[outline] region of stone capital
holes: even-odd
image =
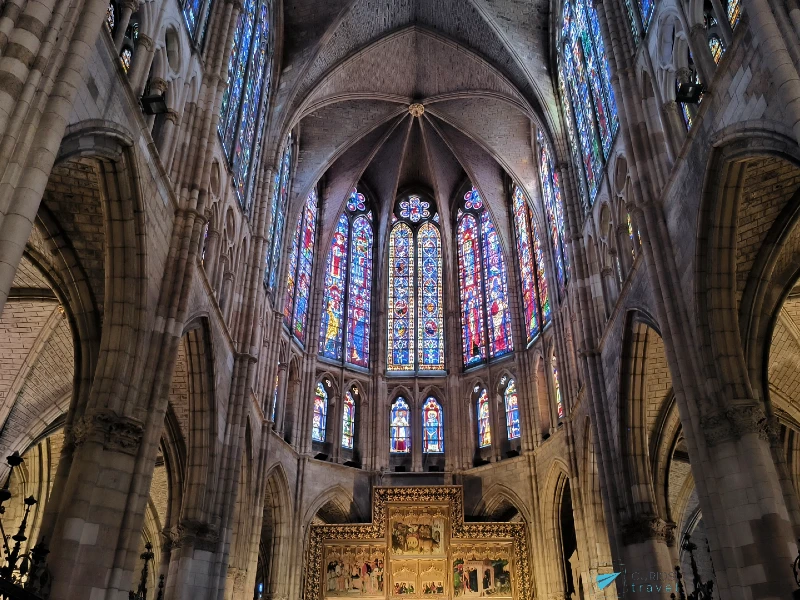
[[[216,528],[209,524],[194,520],[183,520],[177,525],[171,528],[165,529],[161,532],[165,539],[165,549],[169,550],[186,546],[191,546],[196,549],[213,552],[219,539],[219,534]]]
[[[751,402],[737,404],[729,407],[722,412],[717,413],[701,418],[701,425],[707,445],[711,447],[723,442],[736,440],[750,433],[755,433],[763,440],[769,442],[776,436],[777,430],[774,420],[767,417],[761,405]]]
[[[96,442],[102,444],[104,449],[133,455],[137,453],[143,437],[144,431],[143,425],[140,421],[127,417],[121,417],[110,411],[99,411],[85,416],[76,421],[72,429],[72,435],[73,443],[76,447],[86,442]]]
[[[637,544],[649,541],[660,541],[665,543],[670,546],[674,545],[676,524],[665,521],[659,517],[643,515],[645,516],[636,517],[623,525],[622,540],[625,545],[630,545]]]
[[[136,41],[137,45],[147,50],[148,52],[153,51],[155,45],[154,40],[150,37],[142,33],[140,33]]]

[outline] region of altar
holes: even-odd
[[[465,522],[463,512],[463,489],[459,486],[437,486],[433,487],[374,487],[371,523],[338,525],[312,525],[306,564],[305,600],[326,600],[336,598],[401,599],[433,598],[445,600],[460,598],[524,599],[530,597],[530,578],[526,528],[524,523]]]

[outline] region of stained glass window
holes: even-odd
[[[288,198],[292,152],[292,140],[291,135],[287,138],[279,168],[275,174],[274,179],[273,192],[270,207],[270,223],[265,245],[267,249],[265,276],[265,281],[270,289],[274,289],[276,281],[282,242],[283,230],[285,219],[285,211]]]
[[[634,12],[633,6],[630,0],[625,0],[625,5],[626,13],[628,18],[630,29],[634,42],[637,47],[640,41],[640,37],[638,27],[636,23],[636,18]]]
[[[473,215],[467,213],[460,221],[457,232],[462,316],[462,335],[464,350],[464,365],[468,366],[483,362],[486,358],[484,314],[484,306],[482,288],[482,274],[480,266],[480,257],[478,225]]]
[[[342,214],[339,219],[327,257],[323,296],[323,309],[321,320],[320,341],[319,353],[324,357],[336,360],[342,360],[343,338],[343,318],[345,301],[348,253],[349,229],[350,224],[346,215]]]
[[[310,289],[316,228],[317,202],[317,192],[313,190],[309,194],[299,217],[291,252],[284,311],[284,322],[289,327],[293,334],[301,343],[305,342],[305,329],[308,313],[308,304]]]
[[[619,124],[615,99],[611,83],[610,71],[596,13],[589,0],[567,0],[564,4],[561,37],[560,69],[563,79],[561,92],[572,110],[565,110],[565,118],[574,117],[578,132],[577,141],[581,151],[582,173],[588,188],[588,204],[592,205],[598,190],[604,161],[608,156]],[[652,0],[641,0],[652,5]]]
[[[628,235],[630,240],[631,246],[631,250],[632,258],[635,259],[636,254],[635,250],[636,242],[635,244],[634,233],[630,214],[626,213],[627,221],[627,225]]]
[[[741,16],[741,0],[728,0],[727,5],[727,13],[728,19],[732,29],[735,28],[739,21]]]
[[[638,0],[639,8],[643,26],[645,31],[647,31],[648,27],[654,11],[655,0]]]
[[[721,58],[724,51],[724,47],[723,43],[720,38],[716,35],[712,35],[709,37],[708,44],[713,58],[715,63],[718,64]]]
[[[245,210],[249,209],[251,181],[251,165],[255,163],[260,147],[256,142],[261,138],[265,121],[266,103],[271,82],[270,59],[270,26],[268,0],[244,0],[244,5],[235,30],[233,46],[228,64],[227,85],[222,100],[218,129],[225,154],[231,165],[234,186],[238,201]],[[190,4],[195,0],[186,0]]]
[[[442,302],[442,258],[440,233],[436,226],[429,222],[419,228],[417,244],[418,249],[417,278],[421,293],[418,305],[418,365],[420,370],[440,370],[444,368],[443,309]]]
[[[551,319],[551,308],[546,277],[544,258],[540,244],[538,231],[534,222],[527,199],[523,191],[519,186],[515,186],[512,199],[517,246],[517,255],[519,264],[527,338],[528,344],[535,339],[541,331],[541,327]]]
[[[442,408],[435,398],[429,396],[423,405],[422,416],[422,445],[423,453],[444,453],[444,437],[443,414]]]
[[[328,400],[328,394],[322,383],[318,382],[315,389],[314,405],[313,410],[313,418],[312,441],[324,442],[326,438],[326,431]]]
[[[390,416],[390,452],[395,453],[409,453],[411,449],[410,413],[408,404],[401,396],[392,404]]]
[[[483,362],[487,359],[503,356],[513,350],[508,294],[507,273],[499,238],[489,212],[484,207],[479,192],[474,187],[465,195],[462,207],[458,212],[457,243],[459,263],[459,279],[461,304],[463,355],[464,365],[468,367]]]
[[[179,0],[184,18],[191,36],[198,45],[202,44],[206,28],[211,10],[212,0]]]
[[[351,364],[367,368],[369,361],[369,346],[374,236],[370,220],[371,212],[367,212],[364,196],[354,189],[347,202],[347,210],[340,217],[332,240],[327,259],[320,334],[319,353],[327,358],[339,361],[343,359]],[[346,322],[346,339],[344,337]]]
[[[123,48],[120,54],[120,60],[124,71],[127,73],[130,68],[132,59],[132,49],[125,47],[127,48]]]
[[[414,237],[411,229],[406,223],[400,222],[392,229],[389,241],[389,266],[390,270],[388,304],[388,350],[387,363],[388,369],[406,371],[414,369],[415,344],[415,328],[413,324],[415,309],[415,297],[413,265],[414,257]]]
[[[275,422],[276,418],[279,387],[279,375],[280,374],[276,373],[274,387],[273,400],[271,414],[271,421]]]
[[[349,389],[345,394],[343,406],[342,435],[342,447],[346,449],[353,449],[354,445],[355,429],[355,417],[356,405],[352,393]]]
[[[116,19],[116,10],[114,2],[109,2],[106,13],[106,24],[109,30],[113,33],[115,27]]]
[[[554,354],[551,359],[551,363],[553,378],[553,384],[558,418],[560,419],[564,417],[564,410],[559,380],[559,374],[557,366],[557,360]]]
[[[476,409],[478,429],[478,444],[480,448],[486,447],[491,445],[491,433],[490,412],[489,399],[487,390],[485,388],[481,390],[476,403]]]
[[[548,144],[541,131],[537,131],[537,141],[540,151],[539,171],[544,204],[553,251],[557,277],[560,289],[563,290],[569,278],[569,263],[564,244],[565,230],[562,199],[558,173],[555,171]]]
[[[515,380],[511,379],[509,381],[504,394],[504,399],[507,430],[507,436],[509,440],[518,439],[521,435],[520,428],[518,399]]]
[[[393,225],[389,238],[389,265],[387,369],[391,371],[421,371],[442,370],[444,366],[443,308],[442,301],[442,254],[440,233],[436,224],[438,215],[431,210],[430,203],[412,195],[398,203],[392,218]]]

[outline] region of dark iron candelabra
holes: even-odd
[[[687,596],[685,592],[682,573],[679,565],[676,566],[677,588],[680,600],[712,600],[713,596],[713,588],[714,584],[713,579],[703,582],[700,576],[694,554],[697,547],[691,540],[691,536],[687,534],[684,539],[682,549],[688,551],[692,570],[694,591]],[[673,592],[670,597],[675,600],[676,596]]]
[[[22,544],[27,540],[26,531],[31,510],[38,502],[32,495],[24,499],[25,510],[17,532],[13,535],[8,535],[0,517],[0,531],[5,559],[0,571],[0,580],[5,594],[12,596],[39,598],[43,600],[49,597],[52,579],[46,565],[45,559],[49,551],[44,539],[27,551],[23,551]],[[7,462],[12,471],[0,491],[0,516],[6,513],[5,503],[12,498],[9,485],[13,470],[22,464],[23,460],[17,451],[7,458]],[[10,540],[14,542],[13,546],[9,545]]]

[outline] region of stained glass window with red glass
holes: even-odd
[[[327,358],[367,368],[369,361],[369,347],[374,237],[370,217],[363,195],[353,190],[346,204],[346,211],[340,216],[327,257],[320,331],[319,354]]]
[[[444,348],[442,286],[442,257],[441,236],[437,224],[438,213],[431,214],[430,203],[422,200],[417,196],[410,196],[398,203],[392,220],[394,224],[389,237],[389,264],[387,368],[391,371],[432,371],[444,369]]]
[[[423,453],[444,453],[444,436],[443,413],[441,406],[434,397],[428,397],[423,406],[422,413],[422,447]]]
[[[308,314],[308,303],[310,291],[313,258],[316,230],[317,200],[317,193],[313,190],[309,194],[299,217],[292,248],[289,271],[287,278],[286,302],[284,309],[284,316],[285,322],[293,334],[301,343],[305,343],[305,331]]]
[[[505,355],[513,350],[506,267],[500,241],[489,212],[485,207],[478,191],[473,187],[466,195],[457,215],[458,222],[456,239],[459,263],[459,281],[461,305],[463,356],[464,365],[468,367]]]
[[[410,413],[408,403],[400,396],[392,405],[390,415],[390,452],[395,453],[409,453],[411,450],[411,440]]]
[[[523,297],[523,305],[528,343],[532,342],[539,334],[543,326],[548,323],[551,317],[551,306],[548,289],[544,257],[537,228],[525,193],[520,186],[515,186],[512,198],[512,204],[517,244],[517,253]]]

